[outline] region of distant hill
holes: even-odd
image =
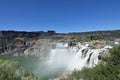
[[[106,37],[120,37],[120,30],[108,30],[106,31],[97,31],[85,32],[81,32],[75,33],[77,32],[69,33],[67,34],[69,35],[78,35],[82,36],[95,35]]]
[[[20,37],[35,38],[47,38],[54,35],[77,35],[81,36],[96,35],[106,37],[120,37],[120,30],[112,30],[102,31],[98,31],[84,32],[78,32],[66,33],[62,34],[64,33],[57,33],[54,31],[48,30],[48,32],[41,31],[33,32],[18,31],[0,31],[0,37],[14,37],[12,38]]]
[[[42,31],[37,32],[33,32],[19,31],[0,31],[0,37],[10,37],[14,38],[19,37],[20,39],[20,37],[33,38],[42,38],[54,35],[56,34],[55,31],[48,30],[50,31],[46,32]]]

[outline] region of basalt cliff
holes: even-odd
[[[57,33],[54,31],[50,30],[46,32],[42,31],[34,32],[16,31],[0,31],[0,55],[6,55],[4,54],[17,56],[26,55],[32,55],[43,58],[47,58],[45,57],[49,54],[46,53],[48,53],[50,49],[54,47],[54,45],[51,46],[50,44],[52,43],[59,42],[68,42],[69,44],[69,46],[74,46],[75,42],[82,42],[83,45],[88,44],[94,48],[104,47],[104,45],[112,45],[119,44],[120,42],[120,30],[103,31],[86,32],[76,33]]]

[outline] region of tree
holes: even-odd
[[[120,45],[115,47],[111,50],[110,51],[111,55],[106,59],[108,60],[107,63],[109,65],[120,65]]]

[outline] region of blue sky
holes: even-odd
[[[54,30],[57,32],[63,33],[74,32],[97,31],[95,30],[113,30],[120,29],[120,0],[0,0],[0,30],[8,30],[27,31],[41,31]]]

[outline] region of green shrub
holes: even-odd
[[[11,61],[7,60],[0,60],[0,80],[40,80],[31,73],[28,73],[23,67],[19,67],[21,66],[16,62]]]

